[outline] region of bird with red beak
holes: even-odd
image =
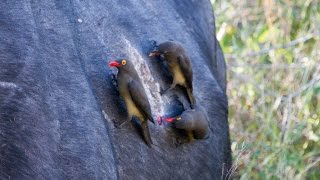
[[[177,86],[175,85],[179,85],[185,88],[192,108],[195,104],[195,98],[193,94],[193,88],[192,83],[193,77],[192,66],[189,58],[183,48],[179,43],[172,41],[168,41],[163,43],[162,43],[156,48],[158,49],[153,51],[148,55],[151,57],[159,56],[163,56],[164,57],[164,61],[167,63],[169,72],[170,72],[173,78],[173,81],[169,88],[160,92],[161,94],[165,94],[167,91],[171,90]]]
[[[207,113],[203,107],[199,105],[195,105],[193,109],[189,109],[184,111],[181,115],[174,117],[165,117],[165,118],[160,116],[158,117],[158,121],[159,125],[161,125],[163,120],[164,121],[168,123],[173,123],[175,128],[184,130],[187,132],[189,140],[190,141],[194,139],[207,139],[209,136],[209,119]]]
[[[135,117],[139,120],[142,133],[144,139],[148,146],[151,146],[152,142],[150,135],[147,121],[149,120],[154,123],[154,121],[152,117],[150,105],[146,94],[144,88],[136,71],[132,63],[127,60],[123,59],[121,60],[115,60],[109,61],[109,67],[116,67],[118,70],[117,78],[119,94],[124,99],[126,106],[128,114],[129,120],[132,120],[133,117]]]

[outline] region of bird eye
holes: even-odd
[[[126,60],[122,60],[121,63],[122,65],[126,65]]]

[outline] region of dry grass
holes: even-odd
[[[320,2],[316,0],[282,0],[278,1],[270,0],[261,0],[257,1],[251,0],[244,1],[230,0],[226,1],[212,0],[215,12],[217,31],[217,37],[221,44],[224,51],[228,67],[229,122],[232,141],[233,158],[238,166],[234,170],[234,177],[238,179],[318,179],[320,175],[320,69]]]

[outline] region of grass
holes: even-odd
[[[244,1],[230,0],[212,0],[215,12],[217,35],[225,55],[228,67],[228,87],[227,91],[229,99],[229,119],[234,163],[236,167],[233,178],[241,179],[320,179],[320,173],[320,33],[320,2],[316,0],[248,0]]]

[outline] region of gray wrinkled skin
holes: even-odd
[[[228,130],[225,64],[221,50],[216,40],[213,14],[209,0],[190,0],[186,1],[174,0],[155,1],[145,0],[112,1],[106,0],[85,1],[39,0],[32,1],[12,0],[0,0],[0,165],[0,179],[183,179],[219,179],[231,165],[230,146]],[[149,58],[148,54],[152,49],[151,40],[162,42],[173,39],[182,44],[191,60],[194,73],[194,93],[200,103],[208,113],[211,130],[210,139],[199,140],[176,147],[173,142],[177,137],[171,128],[150,124],[150,131],[154,144],[151,149],[146,145],[132,123],[125,123],[116,128],[127,119],[125,106],[118,93],[111,75],[115,73],[107,67],[107,60],[111,59],[126,58],[132,61],[146,89],[154,118],[161,114],[171,114],[180,107],[169,93],[161,97],[158,92],[161,87],[169,86],[170,81],[158,60]]]

